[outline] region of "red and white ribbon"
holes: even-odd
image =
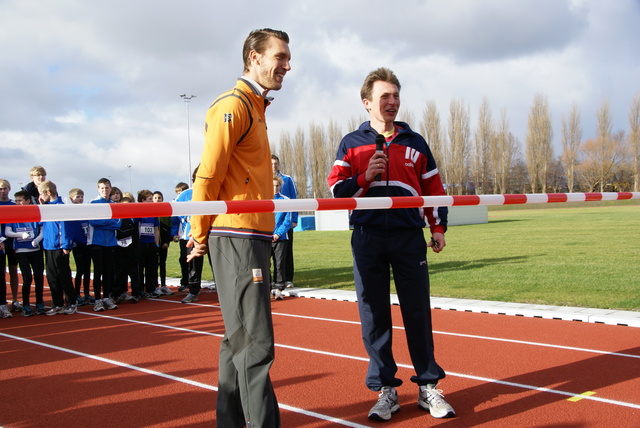
[[[378,209],[411,208],[446,206],[533,204],[640,199],[640,192],[605,192],[600,193],[517,194],[407,197],[381,197],[309,199],[250,200],[236,201],[181,202],[106,204],[107,203],[91,204],[17,205],[0,205],[0,223],[85,220],[200,215],[277,212]]]

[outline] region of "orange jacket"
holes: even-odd
[[[251,86],[242,79],[238,79],[235,88],[220,95],[207,111],[204,136],[205,140],[201,161],[193,187],[193,201],[207,201],[254,200],[273,199],[273,179],[270,150],[266,126],[265,111],[268,101],[260,94],[255,93]],[[226,236],[271,240],[274,227],[274,214],[270,212],[212,215],[194,215],[191,219],[191,235],[199,243],[206,242],[209,235]]]

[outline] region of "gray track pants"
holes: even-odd
[[[274,339],[271,313],[269,277],[271,245],[270,241],[212,236],[208,240],[212,263],[212,268],[215,273],[217,290],[225,327],[225,334],[220,346],[217,412],[217,426],[223,428],[246,427],[257,428],[273,428],[280,427],[280,415],[277,401],[269,375],[269,371],[274,359]],[[260,272],[263,279],[258,279]]]

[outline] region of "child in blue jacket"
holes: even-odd
[[[74,245],[65,221],[49,221],[43,223],[43,245],[45,252],[47,277],[52,297],[52,308],[45,314],[50,316],[60,314],[74,314],[77,310],[75,289],[73,285],[71,271],[69,263],[69,256]],[[57,187],[53,182],[46,180],[38,186],[40,199],[43,204],[63,204],[62,199],[58,196]],[[65,308],[65,294],[67,303]]]

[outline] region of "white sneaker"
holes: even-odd
[[[115,303],[112,298],[104,298],[103,301],[104,307],[109,310],[117,309],[118,306]]]
[[[47,316],[51,316],[59,314],[63,314],[65,310],[65,308],[60,306],[54,306],[48,311],[46,313]]]
[[[180,303],[192,303],[198,301],[198,295],[190,293],[180,301],[182,302]]]
[[[283,294],[281,290],[277,288],[276,288],[272,290],[272,294],[275,298],[275,300],[283,300],[284,298]]]
[[[160,297],[164,295],[162,291],[161,291],[159,287],[156,287],[150,294],[151,297],[154,298]]]
[[[455,412],[451,405],[450,405],[445,401],[441,390],[436,389],[436,384],[429,384],[427,385],[421,385],[419,390],[418,401],[418,406],[422,409],[429,412],[435,418],[447,418],[455,416]]]
[[[3,318],[12,318],[13,316],[7,305],[6,304],[4,305],[0,305],[0,316]],[[1,256],[4,257],[4,256],[5,255]]]
[[[171,290],[165,285],[166,286],[162,286],[159,288],[163,295],[172,295],[175,293]]]
[[[63,313],[67,315],[74,314],[77,312],[77,305],[75,304],[71,305],[68,305],[64,311]]]
[[[397,392],[394,387],[384,386],[379,393],[379,397],[376,403],[369,412],[368,417],[373,420],[384,421],[390,420],[393,414],[397,413],[400,409]]]
[[[95,301],[93,310],[97,312],[106,310],[105,309],[105,306],[102,299],[96,299]]]

